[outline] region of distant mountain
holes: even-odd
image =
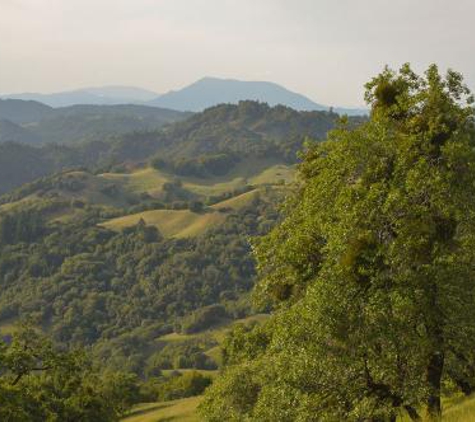
[[[218,104],[227,103],[235,104],[244,100],[253,100],[267,103],[271,106],[284,105],[299,111],[316,111],[329,110],[328,106],[316,103],[303,95],[291,91],[277,84],[269,82],[244,81],[206,77],[180,90],[167,93],[149,102],[148,104],[177,110],[198,112]],[[334,111],[341,114],[357,115],[366,114],[366,110],[358,109],[351,109],[335,108]]]
[[[149,90],[126,86],[114,86],[94,87],[62,92],[48,94],[30,93],[13,94],[0,96],[0,98],[39,102],[52,107],[66,107],[76,105],[115,105],[124,104],[147,105],[181,111],[201,112],[207,108],[221,104],[236,104],[240,101],[253,100],[267,103],[271,106],[284,105],[299,111],[321,111],[330,110],[329,106],[317,103],[305,96],[291,91],[277,84],[263,81],[244,81],[206,77],[182,89],[161,95]],[[366,109],[333,107],[333,111],[339,114],[358,115],[368,114]]]
[[[19,94],[3,95],[2,98],[37,101],[52,107],[64,107],[79,104],[112,105],[121,104],[141,104],[145,102],[157,97],[158,93],[139,88],[124,86],[106,86],[104,87],[94,87],[56,93],[47,94],[31,93],[23,93]]]
[[[10,99],[4,100],[0,99],[0,119],[8,120],[13,123],[20,124],[35,122],[39,121],[54,114],[54,109],[42,103],[34,101],[27,101]]]

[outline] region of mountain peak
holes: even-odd
[[[171,91],[157,98],[149,103],[153,105],[173,109],[187,111],[201,111],[212,106],[223,103],[230,103],[234,104],[244,100],[253,100],[267,103],[272,106],[281,104],[299,110],[327,110],[328,107],[318,104],[303,95],[293,92],[275,83],[260,81],[245,81],[233,79],[227,79],[207,76],[198,80],[185,88],[175,91]]]
[[[213,106],[224,103],[236,104],[241,101],[250,100],[267,103],[271,106],[282,105],[301,111],[320,111],[329,110],[330,107],[320,104],[301,94],[292,91],[276,83],[267,81],[246,81],[234,79],[206,76],[181,89],[169,92],[149,102],[150,105],[183,111],[189,111],[198,112]],[[341,114],[356,115],[367,114],[366,110],[360,109],[351,109],[335,108],[334,111]]]

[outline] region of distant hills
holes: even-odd
[[[0,100],[0,119],[8,120],[16,124],[22,124],[41,121],[41,120],[54,114],[54,109],[51,107],[40,102],[29,100],[8,99]]]
[[[9,100],[0,100],[0,142],[19,142],[29,144],[51,143],[68,144],[84,140],[90,140],[137,131],[149,131],[158,129],[167,124],[176,122],[187,118],[190,114],[173,110],[167,110],[155,107],[142,105],[78,105],[56,108],[45,105],[39,102],[7,99]]]
[[[245,81],[205,77],[192,84],[181,89],[160,95],[151,91],[133,87],[117,86],[90,88],[50,94],[42,94],[28,93],[3,96],[5,98],[37,101],[53,107],[62,107],[80,104],[109,105],[126,104],[138,104],[183,111],[200,112],[207,108],[220,104],[236,104],[240,101],[253,100],[267,103],[271,106],[284,105],[299,111],[316,111],[329,110],[329,106],[322,105],[301,94],[293,92],[277,84],[263,81]],[[358,115],[367,114],[367,109],[333,107],[333,110],[339,114]]]
[[[245,100],[237,105],[220,105],[192,115],[183,121],[184,113],[141,106],[76,106],[59,109],[60,115],[47,118],[36,124],[27,124],[26,129],[13,123],[0,122],[0,140],[4,124],[6,131],[13,131],[16,138],[30,136],[34,127],[38,136],[51,140],[63,133],[63,142],[52,143],[42,142],[36,147],[33,142],[0,142],[0,194],[40,177],[69,168],[86,167],[94,171],[108,169],[117,165],[134,166],[149,161],[151,157],[160,156],[169,170],[197,174],[197,167],[225,165],[228,171],[236,162],[246,162],[249,157],[260,157],[293,163],[305,137],[320,140],[325,138],[327,132],[335,126],[338,116],[328,112],[299,112],[284,106],[271,107],[265,104]],[[140,119],[147,121],[147,114],[157,109],[162,118],[168,117],[180,119],[162,129],[118,134],[120,119],[115,112],[123,108],[142,113]],[[72,142],[78,136],[87,134],[88,128],[94,128],[100,134],[85,142]],[[131,126],[124,117],[123,128]],[[353,117],[350,121],[357,123],[362,119]],[[91,116],[94,111],[97,118],[95,123]],[[212,160],[205,161],[204,157],[212,155]],[[150,119],[159,119],[153,115]],[[104,110],[100,115],[97,110]]]
[[[107,86],[103,87],[94,87],[62,92],[48,94],[32,93],[25,93],[6,95],[1,97],[5,99],[30,100],[40,102],[51,107],[65,107],[80,104],[105,105],[132,104],[142,104],[154,99],[159,95],[157,93],[140,88],[123,86]]]
[[[41,138],[37,135],[30,131],[17,124],[10,121],[11,120],[0,119],[0,142],[12,142],[28,144],[33,144],[41,142]]]

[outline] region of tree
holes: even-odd
[[[50,342],[30,326],[22,326],[16,333],[10,343],[0,343],[0,419],[13,422],[36,421],[58,421],[115,421],[138,400],[138,387],[134,376],[117,373],[104,376],[94,369],[86,355],[80,351],[57,351]]]
[[[309,146],[299,170],[300,187],[287,205],[283,222],[254,246],[261,278],[255,293],[262,303],[274,303],[274,316],[266,328],[267,346],[263,348],[261,339],[255,346],[255,353],[250,353],[249,341],[235,342],[229,367],[208,392],[202,408],[204,416],[211,421],[223,419],[225,409],[232,408],[234,420],[377,421],[394,421],[403,410],[414,420],[420,419],[419,410],[425,406],[429,419],[441,416],[441,395],[444,385],[454,384],[468,393],[474,385],[473,370],[475,343],[475,148],[473,101],[459,74],[450,70],[444,79],[433,64],[422,77],[415,75],[407,64],[397,73],[387,69],[367,84],[366,98],[372,108],[370,121],[352,130],[343,121],[340,128],[329,134],[327,142]],[[234,390],[228,386],[244,384]],[[247,392],[238,398],[236,391]]]

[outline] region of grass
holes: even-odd
[[[197,408],[202,398],[203,397],[199,396],[180,400],[158,403],[150,403],[142,404],[133,408],[131,412],[121,421],[123,422],[194,422],[200,420],[197,412]],[[233,325],[238,323],[247,324],[254,322],[262,323],[268,319],[269,315],[263,314],[259,314],[235,321],[223,321],[223,323],[211,329],[195,334],[188,334],[174,333],[163,336],[159,338],[160,341],[173,342],[180,342],[195,338],[199,338],[205,336],[211,336],[220,344]],[[196,371],[214,377],[220,372],[217,370],[211,370],[179,369],[178,372],[185,373],[191,371]],[[216,346],[205,353],[219,361],[221,358],[220,346]],[[168,375],[175,370],[163,370],[163,375]]]
[[[17,201],[8,203],[0,206],[0,212],[8,212],[33,208],[39,209],[45,205],[53,202],[67,204],[73,200],[77,200],[87,204],[99,205],[111,209],[124,207],[128,206],[128,193],[121,191],[114,195],[109,195],[105,193],[107,189],[113,185],[110,181],[86,172],[78,171],[72,171],[56,176],[55,177],[55,186],[47,189],[47,195],[43,195],[38,192],[32,193]],[[44,214],[49,221],[65,222],[79,216],[83,211],[79,209],[71,207],[67,205],[62,206],[53,211],[49,211]]]
[[[467,399],[460,397],[451,400],[446,403],[444,407],[443,422],[471,422],[475,421],[475,397],[473,396]]]
[[[226,209],[237,210],[247,205],[261,193],[257,189],[218,203],[210,207],[207,211],[200,213],[195,213],[189,210],[155,210],[142,212],[112,219],[102,224],[103,227],[117,231],[136,225],[141,219],[145,221],[147,225],[154,225],[165,237],[172,238],[178,238],[193,237],[202,234],[211,228],[221,224],[226,220],[226,213],[219,212],[220,209]]]
[[[99,176],[104,179],[115,182],[122,186],[125,191],[136,194],[146,192],[153,196],[157,196],[162,192],[164,183],[179,179],[185,189],[199,196],[204,197],[220,195],[227,192],[242,188],[249,184],[256,185],[261,185],[276,184],[283,180],[287,183],[294,179],[295,171],[293,167],[284,165],[279,163],[274,159],[266,159],[258,158],[244,160],[225,176],[214,177],[210,178],[180,177],[149,167],[135,171],[131,173],[105,173]]]
[[[213,378],[219,373],[219,370],[208,370],[196,369],[192,368],[190,369],[177,369],[161,370],[161,371],[164,376],[169,376],[173,374],[174,373],[179,372],[180,374],[184,374],[192,372],[196,372],[210,377]]]
[[[99,176],[103,178],[120,184],[127,191],[136,194],[146,192],[152,195],[156,195],[162,191],[163,185],[167,182],[171,181],[173,177],[155,169],[149,167],[130,173],[106,173]]]
[[[5,336],[13,334],[18,328],[17,324],[13,321],[10,322],[6,321],[0,325],[0,334],[1,336]]]
[[[207,330],[192,334],[177,333],[173,333],[162,336],[158,339],[161,341],[170,342],[181,342],[193,339],[203,338],[205,337],[213,339],[218,343],[222,342],[227,334],[235,324],[249,324],[253,322],[264,323],[270,316],[266,314],[258,314],[243,319],[230,321],[224,321],[220,324]],[[213,353],[218,353],[214,347],[207,352],[209,354],[213,349]]]
[[[192,397],[190,398],[168,402],[156,403],[149,403],[140,405],[134,408],[126,417],[122,419],[122,422],[163,422],[167,421],[186,422],[194,422],[200,420],[197,415],[197,407],[201,401],[201,397]]]
[[[216,210],[229,208],[233,210],[238,210],[250,204],[254,199],[258,197],[260,193],[260,189],[255,189],[250,191],[229,199],[220,202],[210,207],[215,210]]]
[[[475,394],[468,398],[462,395],[457,395],[452,397],[442,399],[443,413],[441,422],[475,422]],[[398,422],[409,422],[411,421],[406,412],[403,412],[402,416],[398,418]],[[422,410],[419,415],[424,416],[424,412]]]
[[[295,179],[295,167],[279,164],[267,168],[257,175],[249,179],[250,184],[255,185],[267,185],[282,182],[286,184],[293,182]]]
[[[197,407],[201,401],[201,397],[192,397],[192,398],[160,403],[149,403],[140,405],[134,408],[121,422],[163,422],[167,421],[182,422],[194,422],[200,420],[197,411]],[[445,405],[444,415],[441,422],[475,422],[475,396],[467,399],[463,398],[458,398],[447,400]]]
[[[142,219],[149,225],[155,226],[166,237],[172,237],[179,238],[196,236],[202,234],[211,227],[221,224],[226,218],[224,214],[218,212],[196,213],[186,210],[152,210],[117,218],[107,221],[101,225],[115,231],[136,225]]]
[[[260,193],[261,189],[255,189],[209,207],[208,212],[196,213],[186,210],[155,210],[147,211],[112,219],[102,224],[101,226],[117,231],[137,224],[142,219],[149,225],[157,227],[166,238],[181,238],[198,236],[210,228],[223,223],[226,218],[226,214],[218,211],[225,209],[237,210],[251,203]],[[203,198],[210,196],[220,195],[251,184],[256,185],[276,185],[283,181],[287,183],[293,180],[295,171],[293,167],[277,163],[272,159],[252,159],[241,162],[226,176],[210,178],[199,178],[181,177],[182,186],[189,191]],[[129,194],[137,194],[145,192],[157,196],[162,192],[164,183],[177,179],[172,175],[149,167],[129,173],[105,173],[98,177],[90,176],[89,184],[95,184],[100,186],[100,181],[109,183],[114,182],[125,192]],[[104,203],[106,199],[99,195],[100,189],[88,189],[89,195],[85,198],[94,203]],[[122,205],[108,203],[107,205]],[[78,173],[77,177],[84,177]]]

